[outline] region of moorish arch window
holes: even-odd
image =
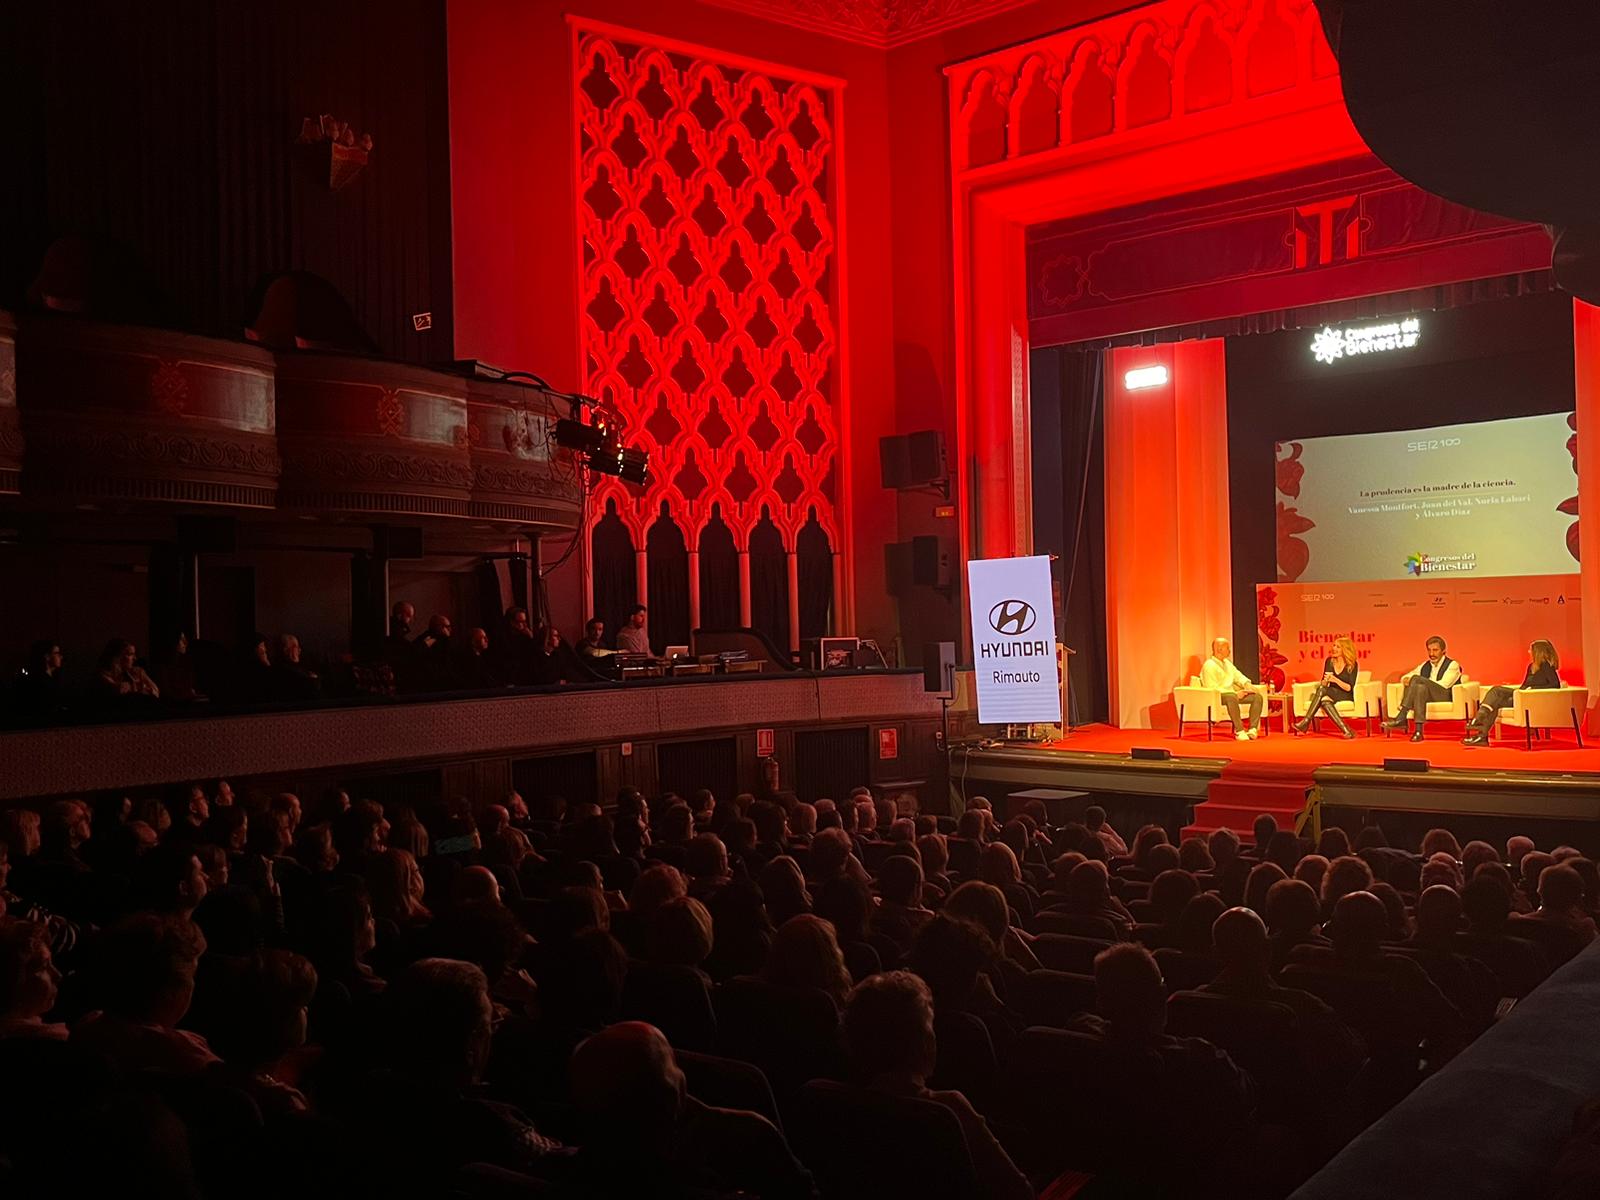
[[[593,526],[590,534],[593,587],[593,615],[605,622],[608,639],[613,638],[637,600],[637,571],[635,547],[629,529],[619,516],[615,499],[607,502],[602,516]]]
[[[614,407],[629,441],[650,452],[652,477],[643,489],[607,477],[597,481],[590,521],[593,532],[615,517],[650,561],[635,577],[658,634],[666,617],[655,589],[688,578],[685,616],[673,615],[674,628],[758,624],[784,649],[797,649],[802,626],[826,625],[834,608],[801,601],[797,554],[801,529],[814,522],[829,549],[840,547],[837,478],[841,373],[838,368],[835,123],[840,83],[577,22],[574,107],[580,153],[577,218],[582,258],[581,336],[585,391]],[[664,504],[688,561],[657,570],[655,541]],[[623,585],[597,557],[592,561],[595,611],[616,605]]]
[[[674,521],[665,501],[662,502],[660,514],[649,530],[646,546],[649,617],[648,626],[652,650],[660,655],[668,645],[689,645],[689,575],[687,549],[682,532]]]

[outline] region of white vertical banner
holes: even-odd
[[[1061,691],[1057,675],[1051,574],[1047,555],[972,561],[968,562],[968,592],[980,724],[1061,723]]]

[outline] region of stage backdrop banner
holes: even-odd
[[[1257,600],[1263,674],[1281,668],[1288,682],[1317,679],[1337,637],[1348,635],[1356,642],[1360,667],[1378,681],[1394,682],[1426,658],[1425,639],[1436,634],[1446,640],[1449,656],[1459,662],[1466,677],[1485,686],[1520,683],[1528,663],[1527,647],[1535,639],[1549,639],[1557,649],[1563,681],[1574,684],[1584,683],[1579,574],[1561,574],[1504,578],[1258,585]]]
[[[1051,574],[1048,556],[1037,556],[969,561],[968,586],[980,723],[989,724],[1061,723],[1061,697],[1056,663]]]

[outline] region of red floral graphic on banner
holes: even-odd
[[[1276,443],[1276,489],[1278,493],[1297,499],[1300,494],[1300,483],[1304,475],[1305,467],[1299,460],[1304,450],[1300,442],[1287,443],[1290,457],[1283,458],[1285,443]]]
[[[1273,692],[1282,691],[1286,683],[1286,675],[1281,666],[1289,660],[1278,648],[1282,630],[1281,613],[1276,589],[1268,586],[1260,586],[1257,590],[1258,613],[1257,617],[1260,646],[1260,678]]]
[[[1574,560],[1581,561],[1579,535],[1579,520],[1573,519],[1566,532],[1566,545]],[[1566,443],[1574,472],[1578,470],[1576,455],[1578,444],[1576,413],[1568,415],[1567,424],[1574,431]],[[1578,518],[1578,500],[1575,494],[1557,506],[1559,512]]]
[[[1306,543],[1295,535],[1316,527],[1314,522],[1300,514],[1296,508],[1285,506],[1280,500],[1277,505],[1276,529],[1278,576],[1280,581],[1292,582],[1298,580],[1309,564],[1310,550]]]

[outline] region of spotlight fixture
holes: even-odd
[[[625,448],[618,441],[609,440],[588,453],[587,462],[590,469],[602,474],[614,475],[627,482],[642,486],[649,481],[649,456],[647,451],[635,448]]]
[[[1128,370],[1124,377],[1125,388],[1130,391],[1163,386],[1169,381],[1169,373],[1166,365],[1157,365]]]
[[[555,440],[558,445],[565,448],[588,453],[596,451],[604,445],[607,439],[607,426],[602,422],[591,425],[575,419],[564,418],[557,421],[555,427]]]

